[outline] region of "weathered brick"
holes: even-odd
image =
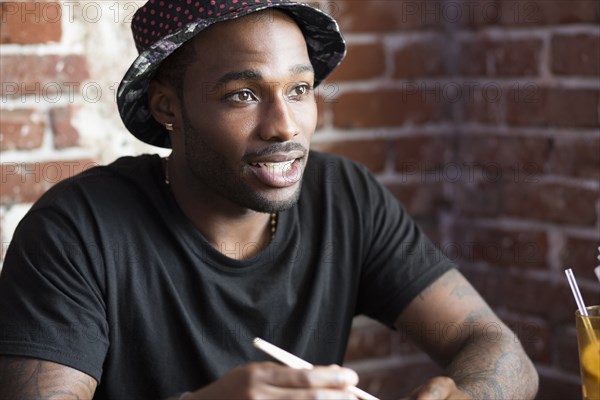
[[[500,283],[505,272],[502,268],[498,268],[489,266],[483,266],[479,265],[475,267],[471,264],[467,262],[460,262],[461,272],[475,288],[489,305],[493,308],[501,307],[504,302],[500,285]],[[456,253],[456,251],[446,246],[446,251],[455,261],[459,260],[451,255]]]
[[[564,245],[560,252],[559,261],[561,266],[572,268],[578,279],[587,279],[595,283],[597,279],[593,271],[594,267],[600,264],[597,258],[598,254],[598,246],[600,246],[600,233],[596,239],[591,239],[568,236],[565,241]]]
[[[405,90],[383,90],[371,92],[351,92],[343,94],[332,105],[334,116],[334,126],[342,128],[362,128],[395,126],[410,123],[421,124],[441,121],[449,117],[449,104],[429,95],[423,90],[411,87]]]
[[[441,0],[398,0],[391,2],[387,0],[370,0],[367,7],[363,0],[332,1],[329,7],[330,12],[338,21],[343,32],[386,32],[398,30],[431,28],[440,27],[443,9]]]
[[[554,144],[550,158],[550,171],[555,174],[572,176],[572,177],[592,179],[598,181],[600,180],[600,138],[582,139],[567,137],[554,138]]]
[[[499,316],[513,332],[516,337],[520,341],[529,357],[536,363],[542,363],[548,365],[552,365],[552,332],[551,328],[543,319],[531,318],[509,313],[504,313],[500,311],[498,314]]]
[[[395,170],[401,174],[406,175],[406,179],[410,179],[411,176],[423,182],[433,179],[441,174],[434,173],[434,171],[441,171],[447,166],[447,162],[451,157],[452,148],[450,139],[446,137],[421,136],[400,138],[395,141]],[[437,179],[438,183],[441,180]]]
[[[456,210],[460,215],[470,217],[476,216],[479,217],[498,217],[501,215],[503,204],[502,205],[504,183],[490,180],[475,181],[477,180],[469,180],[463,184],[454,186],[454,204],[456,204]]]
[[[572,324],[560,327],[561,328],[555,330],[556,351],[554,357],[557,365],[561,366],[561,370],[579,375],[580,370],[579,368],[578,347],[575,326],[575,320],[573,319]]]
[[[551,49],[552,59],[551,64],[552,72],[559,75],[585,75],[596,76],[600,75],[600,35],[576,34],[578,35],[553,35],[551,43]]]
[[[470,81],[464,84],[461,97],[459,98],[462,109],[462,117],[465,122],[475,122],[487,124],[499,124],[504,121],[506,98],[508,90],[506,87],[494,82],[482,84],[476,81]]]
[[[592,89],[550,89],[541,87],[527,96],[515,89],[511,89],[507,97],[507,122],[511,125],[536,126],[581,127],[597,127],[599,123],[598,109],[600,105],[600,91]]]
[[[521,76],[534,76],[539,73],[540,55],[542,47],[542,41],[538,39],[522,39],[516,40],[512,39],[498,40],[472,38],[461,43],[460,53],[459,57],[460,63],[460,72],[466,76],[490,76],[494,77]]]
[[[596,205],[600,195],[599,191],[553,183],[538,183],[520,184],[510,183],[505,186],[502,201],[503,207],[502,212],[510,216],[553,223],[587,226],[595,226],[597,222]]]
[[[35,201],[47,190],[56,183],[97,165],[93,160],[66,160],[64,161],[53,161],[34,163],[2,163],[0,166],[1,173],[0,188],[0,205],[9,205],[17,203],[30,203]]]
[[[506,272],[497,276],[497,284],[500,288],[499,293],[502,299],[502,307],[513,312],[527,314],[545,319],[551,325],[568,323],[574,324],[576,304],[569,286],[565,278],[558,282],[548,279],[534,277],[525,273]],[[598,299],[598,291],[581,287],[582,296],[587,303],[594,304]]]
[[[385,70],[385,54],[381,43],[375,43],[373,44],[361,44],[349,45],[346,59],[342,63],[333,73],[328,79],[328,81],[337,81],[362,80],[376,78],[382,75]]]
[[[505,0],[498,2],[500,13],[500,23],[504,25],[523,26],[581,23],[594,23],[598,21],[600,17],[600,10],[599,3],[595,0],[534,0],[525,2],[521,0]]]
[[[548,250],[548,241],[545,233],[537,231],[523,231],[458,225],[454,229],[452,242],[445,244],[445,252],[454,259],[471,263],[485,262],[491,265],[506,267],[516,267],[520,269],[547,269],[546,257]]]
[[[411,79],[427,77],[443,76],[446,72],[444,60],[444,47],[445,45],[443,36],[432,39],[418,40],[405,45],[398,49],[394,55],[395,66],[394,77],[401,79]]]
[[[551,144],[551,140],[547,138],[511,136],[499,135],[463,135],[459,137],[458,159],[469,169],[481,169],[487,172],[482,176],[491,182],[502,180],[514,180],[520,172],[534,173],[541,174],[545,171]]]
[[[54,144],[56,148],[61,149],[77,146],[79,142],[79,133],[73,126],[71,122],[73,115],[73,107],[62,107],[60,108],[55,108],[50,110],[50,118],[54,139]]]
[[[44,118],[41,112],[33,109],[18,109],[14,110],[1,110],[0,127],[0,150],[4,151],[11,150],[28,150],[37,148],[41,146],[43,142],[45,125]]]
[[[328,152],[340,155],[354,160],[366,166],[370,170],[375,173],[381,172],[385,166],[389,146],[386,140],[362,140],[358,141],[348,141],[338,142],[316,143],[311,146],[316,150]]]
[[[82,92],[81,83],[89,78],[86,59],[83,55],[69,55],[65,56],[53,55],[1,55],[0,60],[0,70],[2,70],[2,77],[1,96],[9,96],[26,94],[55,103],[62,98],[71,100],[73,96]]]
[[[21,1],[19,2],[3,2],[0,6],[0,44],[38,44],[56,41],[60,40],[62,32],[61,25],[62,10],[59,2]]]
[[[390,191],[400,202],[412,217],[436,217],[438,212],[447,205],[444,197],[442,185],[436,182],[433,183],[421,182],[419,183],[391,184],[386,186]]]

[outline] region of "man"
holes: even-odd
[[[0,398],[75,398],[123,399],[179,397],[187,399],[242,398],[353,398],[347,388],[357,383],[356,373],[334,365],[342,362],[353,316],[363,313],[406,332],[446,369],[445,376],[432,379],[410,394],[419,399],[534,398],[538,376],[519,343],[451,263],[438,253],[394,200],[365,169],[349,161],[307,150],[316,125],[315,87],[339,64],[346,50],[335,21],[314,8],[286,1],[149,1],[135,16],[132,29],[141,54],[123,80],[118,97],[120,112],[129,131],[148,143],[173,148],[169,159],[147,156],[124,158],[61,183],[47,193],[22,221],[9,248],[0,282]],[[294,370],[271,362],[251,346],[253,337],[260,336],[318,366],[313,370]],[[460,327],[458,337],[428,334],[449,324]]]

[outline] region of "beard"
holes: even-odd
[[[185,157],[188,167],[194,176],[202,185],[206,189],[238,205],[258,212],[269,213],[284,211],[294,206],[298,201],[301,190],[302,180],[299,181],[296,189],[293,194],[284,199],[272,199],[266,194],[256,190],[244,179],[244,171],[240,160],[237,168],[233,167],[234,163],[224,155],[215,150],[203,137],[204,133],[194,128],[184,109],[183,114],[183,129],[184,137]],[[260,154],[275,153],[281,151],[285,151],[301,149],[307,151],[300,143],[274,143],[267,148],[262,150]]]

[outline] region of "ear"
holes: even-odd
[[[180,110],[181,105],[178,97],[174,89],[169,85],[163,83],[156,79],[151,81],[148,91],[148,104],[150,112],[156,121],[162,125],[169,123],[175,126],[180,126],[179,122],[181,113]]]

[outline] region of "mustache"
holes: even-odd
[[[244,161],[247,162],[255,158],[268,156],[279,153],[286,153],[294,151],[301,151],[304,156],[308,153],[308,149],[299,143],[295,142],[288,142],[284,143],[277,143],[253,152],[245,154],[243,158]]]

